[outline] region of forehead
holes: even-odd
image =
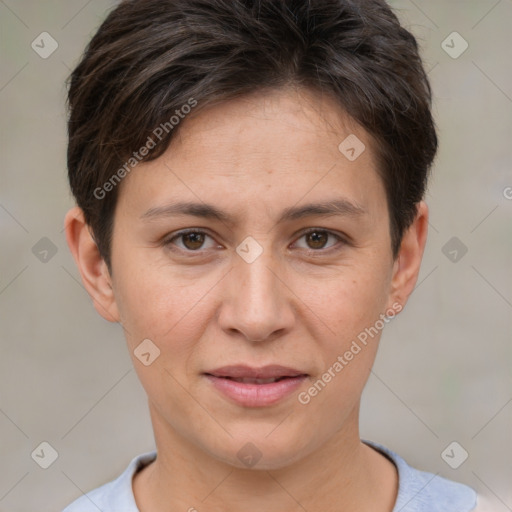
[[[274,209],[275,204],[297,203],[303,197],[308,203],[326,199],[326,194],[337,195],[339,191],[357,205],[385,198],[384,189],[376,169],[373,140],[332,98],[304,89],[299,90],[290,88],[261,92],[198,109],[182,120],[169,147],[161,157],[153,161],[141,164],[124,180],[120,200],[128,194],[133,205],[142,206],[163,204],[178,197],[211,203],[231,204],[234,209],[248,205]]]
[[[355,135],[373,145],[372,137],[349,116],[331,96],[304,88],[288,87],[277,89],[267,89],[245,96],[197,109],[185,118],[172,143],[174,150],[194,152],[201,143],[209,146],[212,152],[221,153],[223,149],[236,149],[245,156],[259,157],[272,156],[277,164],[280,160],[291,157],[293,152],[297,158],[304,158],[312,149],[339,157],[338,143],[343,135]],[[230,153],[225,153],[226,158],[230,158]],[[299,152],[297,144],[302,148]]]

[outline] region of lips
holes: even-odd
[[[222,396],[239,405],[247,407],[262,407],[272,405],[291,395],[307,378],[308,374],[296,369],[279,365],[270,365],[259,368],[255,368],[243,365],[233,365],[220,368],[204,373],[205,377]]]
[[[248,377],[236,378],[226,376],[222,377],[228,379],[241,383],[250,384],[267,384],[279,381],[288,377],[285,376],[276,378],[265,378],[267,379],[259,378],[252,378]]]
[[[240,382],[261,383],[263,384],[268,382],[255,382],[258,381],[263,381],[274,382],[277,380],[289,377],[296,377],[308,374],[292,368],[279,365],[268,365],[260,368],[256,368],[244,365],[232,365],[230,366],[225,366],[205,373],[218,378],[219,377],[228,378]]]

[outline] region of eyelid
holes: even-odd
[[[182,236],[190,233],[203,234],[209,237],[213,240],[219,245],[215,240],[215,238],[204,228],[186,228],[173,233],[172,232],[169,236],[165,236],[162,241],[162,245],[168,247],[172,246],[171,250],[176,250],[183,253],[183,252],[193,254],[199,254],[209,249],[199,249],[195,251],[191,250],[183,249],[175,245],[173,242],[175,239],[179,239]]]
[[[306,235],[313,232],[323,232],[336,238],[338,243],[325,249],[300,249],[309,254],[325,254],[332,251],[339,250],[339,243],[346,245],[350,244],[350,240],[347,236],[327,228],[311,227],[298,232],[294,236],[296,237],[292,245]],[[171,247],[171,250],[189,254],[201,254],[209,249],[188,250],[178,247],[172,243],[174,240],[189,233],[196,233],[203,234],[215,240],[214,236],[210,234],[206,228],[186,228],[173,233],[163,238],[162,245],[167,247]]]
[[[315,254],[319,255],[326,254],[332,251],[340,250],[339,244],[345,245],[349,245],[350,242],[348,237],[342,234],[337,232],[330,229],[317,227],[311,227],[301,231],[296,235],[297,237],[295,241],[292,245],[294,244],[304,236],[310,233],[315,232],[322,232],[332,236],[336,238],[338,242],[332,246],[327,248],[315,249],[300,249],[309,254]]]

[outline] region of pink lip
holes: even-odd
[[[294,369],[278,365],[270,365],[259,368],[254,368],[242,365],[236,366],[227,366],[205,373],[206,378],[224,395],[240,405],[248,407],[262,407],[271,405],[281,400],[295,391],[309,375]],[[268,383],[249,383],[237,382],[232,378],[245,378],[259,379],[278,378],[286,377],[276,382]]]
[[[289,367],[278,365],[268,365],[258,368],[245,365],[228,365],[204,373],[219,377],[224,377],[241,378],[245,377],[252,378],[276,378],[285,376],[290,377],[295,377],[301,375],[305,375],[305,372]]]
[[[206,378],[221,392],[226,396],[241,405],[247,407],[260,407],[272,405],[295,391],[308,376],[305,375],[294,377],[289,377],[273,383],[259,384],[238,382],[225,377],[218,377],[206,374]]]

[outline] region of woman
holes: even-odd
[[[70,184],[78,205],[66,217],[67,239],[83,281],[102,317],[122,325],[137,374],[147,394],[157,450],[135,458],[120,477],[74,502],[64,512],[99,510],[104,512],[217,511],[437,511],[466,512],[474,509],[477,497],[471,488],[412,468],[396,454],[370,441],[361,441],[358,427],[360,399],[374,360],[382,330],[402,310],[416,283],[427,235],[428,209],[423,199],[429,170],[438,147],[429,86],[414,37],[403,28],[385,1],[133,0],[121,2],[98,30],[71,77],[68,162]]]

